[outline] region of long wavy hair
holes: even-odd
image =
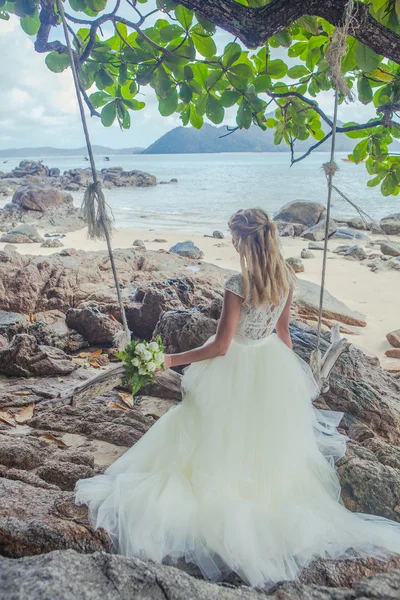
[[[271,303],[276,306],[280,304],[283,298],[294,285],[295,277],[293,270],[285,261],[282,255],[276,225],[269,217],[266,212],[259,208],[239,210],[231,217],[228,224],[233,237],[233,242],[239,254],[243,281],[244,300],[247,305],[258,307]]]

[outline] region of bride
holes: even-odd
[[[101,475],[76,482],[76,502],[88,504],[91,523],[107,531],[116,551],[124,555],[172,563],[182,559],[195,563],[206,578],[217,582],[233,571],[249,584],[256,587],[296,578],[302,568],[317,557],[327,558],[369,556],[385,559],[392,553],[400,553],[400,524],[375,516],[351,513],[341,504],[339,484],[333,462],[344,454],[346,438],[336,431],[342,414],[314,409],[312,402],[319,392],[308,366],[293,353],[289,330],[289,316],[294,276],[282,257],[275,225],[261,209],[239,210],[229,221],[234,245],[240,256],[241,273],[233,275],[226,281],[223,308],[216,335],[201,347],[184,353],[165,356],[165,369],[190,364],[183,377],[183,402],[169,410],[140,440]]]

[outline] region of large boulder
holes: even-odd
[[[274,221],[282,221],[292,223],[298,223],[310,227],[314,226],[326,216],[326,209],[324,205],[315,202],[301,201],[294,201],[283,206],[274,217]]]
[[[302,233],[302,237],[314,241],[322,241],[325,239],[326,223],[326,219],[322,219],[315,225],[308,229]],[[330,218],[328,232],[328,237],[332,236],[337,230],[337,226],[334,220]]]
[[[20,376],[24,377],[37,376],[66,375],[76,369],[76,365],[71,360],[62,350],[48,346],[43,345],[39,345],[35,338],[27,334],[17,334],[8,346],[0,350],[0,373],[10,376]]]
[[[20,224],[9,231],[0,238],[0,242],[4,242],[13,244],[18,243],[39,243],[43,241],[34,225],[26,224]]]
[[[189,310],[172,310],[164,313],[158,323],[155,331],[155,335],[160,335],[166,344],[168,353],[178,353],[193,349],[205,343],[210,337],[216,333],[218,321],[198,309],[193,309]]]
[[[380,246],[380,251],[381,249],[382,254],[390,256],[396,257],[400,256],[400,246],[398,245],[387,242],[383,242]]]
[[[298,315],[305,319],[318,316],[319,307],[320,289],[320,285],[304,280],[298,280],[294,292],[294,309]],[[364,327],[366,326],[365,316],[360,313],[352,310],[339,300],[333,296],[325,288],[323,311],[323,317],[329,319],[333,319],[345,324]]]
[[[66,321],[66,316],[60,310],[53,310],[32,315],[31,319],[32,321],[26,329],[27,333],[34,336],[38,343],[44,345],[53,346],[69,353],[74,353],[88,345],[84,338],[76,331],[68,327]]]
[[[400,235],[400,213],[394,213],[380,220],[380,227],[386,234],[391,235]]]
[[[75,330],[79,333],[92,345],[113,345],[115,334],[121,329],[122,325],[109,315],[101,313],[96,307],[90,307],[82,309],[71,309],[67,312],[66,321],[68,327]]]
[[[62,205],[68,205],[72,206],[73,202],[72,196],[65,191],[52,187],[28,186],[21,186],[15,193],[12,200],[13,204],[22,209],[41,212],[43,213],[49,210],[52,210]]]
[[[174,253],[187,258],[194,259],[202,259],[204,255],[202,251],[191,241],[187,241],[183,242],[180,242],[174,245],[170,248],[169,252]]]
[[[356,600],[395,600],[400,589],[400,569],[393,568],[389,571],[385,562],[367,560],[343,561],[319,561],[307,569],[300,582],[281,583],[266,591],[246,587],[237,580],[224,585],[206,582],[190,575],[190,565],[182,565],[181,569],[166,565],[97,551],[92,554],[81,555],[78,551],[70,549],[53,551],[39,556],[32,556],[18,559],[0,558],[0,585],[7,600],[54,600],[56,596],[60,600],[96,600],[100,598],[107,600],[166,600],[257,600]],[[394,559],[391,566],[397,566]]]

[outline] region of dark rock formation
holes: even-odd
[[[283,206],[274,217],[274,221],[281,221],[296,224],[301,224],[307,227],[311,227],[317,224],[325,217],[326,211],[325,206],[319,203],[303,201],[293,201]]]
[[[73,371],[77,367],[66,354],[60,349],[38,344],[34,337],[26,334],[17,334],[8,346],[0,350],[0,373],[10,376],[20,376],[24,377],[35,376],[64,375]]]

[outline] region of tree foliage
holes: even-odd
[[[318,7],[312,12],[304,1],[303,15],[288,23],[291,17],[282,9],[291,0],[226,0],[222,3],[218,0],[182,0],[182,4],[167,0],[131,0],[118,0],[111,8],[108,0],[66,0],[63,5],[73,41],[75,63],[78,69],[82,93],[92,115],[99,116],[104,126],[110,127],[116,120],[124,130],[131,126],[131,113],[145,108],[143,88],[152,88],[157,98],[160,115],[167,116],[178,113],[183,124],[201,128],[206,118],[214,124],[222,124],[227,109],[235,106],[237,128],[248,129],[253,125],[274,130],[275,144],[285,142],[292,148],[292,162],[298,161],[294,154],[296,140],[310,139],[310,152],[332,135],[332,121],[318,106],[318,95],[334,88],[325,52],[337,25],[336,20],[308,14],[319,14]],[[400,108],[400,0],[366,0],[355,3],[355,19],[360,18],[356,8],[364,10],[364,22],[353,28],[341,66],[348,85],[361,103],[373,105],[377,116],[366,123],[346,123],[337,130],[358,141],[350,158],[356,163],[364,161],[371,178],[367,185],[380,185],[383,195],[400,194],[400,157],[392,149],[398,147],[392,140],[400,137],[400,127],[396,113]],[[47,53],[45,61],[49,69],[58,73],[70,66],[64,41],[50,41],[52,28],[61,22],[53,0],[0,0],[0,17],[7,20],[12,13],[20,18],[21,26],[28,35],[36,36],[35,49]],[[271,23],[276,10],[277,25],[273,34],[265,33],[267,37],[249,50],[243,44],[251,45],[251,23],[270,9]],[[216,23],[235,34],[235,14],[238,32],[222,49],[217,46]],[[327,17],[330,0],[320,0]],[[377,29],[369,37],[364,34],[367,26]],[[227,4],[232,14],[232,19],[222,13]],[[328,128],[328,134],[321,128],[324,121]],[[309,0],[314,7],[319,3]]]

